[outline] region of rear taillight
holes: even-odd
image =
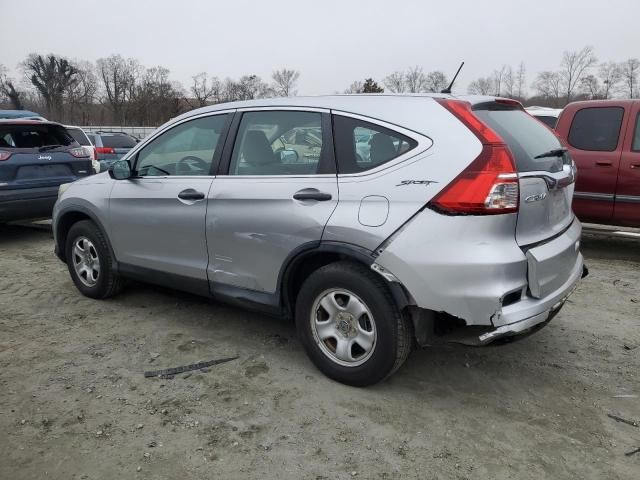
[[[473,114],[470,103],[458,100],[440,99],[437,101],[455,116],[471,130],[482,143],[482,151],[478,157],[437,195],[431,200],[430,205],[438,210],[455,215],[465,214],[474,215],[500,214],[517,212],[519,205],[519,186],[517,173],[511,152],[500,136]]]
[[[115,149],[111,147],[95,147],[96,159],[99,159],[99,155],[102,154],[115,154]]]
[[[4,161],[9,159],[11,157],[12,153],[13,152],[1,151],[0,152],[0,161]]]
[[[90,155],[88,151],[83,147],[75,147],[77,148],[73,148],[68,151],[71,155],[77,158],[90,157]]]

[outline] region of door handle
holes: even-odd
[[[328,193],[322,192],[318,190],[313,188],[306,189],[300,190],[293,195],[294,200],[306,200],[327,201],[332,199],[332,195]]]
[[[640,168],[640,164],[631,164],[630,168],[632,169],[636,169]]]
[[[205,198],[205,194],[203,192],[199,192],[194,189],[190,188],[182,191],[178,194],[178,198],[182,200],[187,200],[192,201],[201,200]]]
[[[594,163],[598,166],[612,166],[612,161],[597,161]]]

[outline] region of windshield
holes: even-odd
[[[514,156],[518,171],[524,172],[529,171],[543,171],[556,172],[561,170],[568,154],[557,156],[549,156],[536,159],[535,157],[563,147],[559,140],[550,129],[521,109],[490,109],[481,107],[473,112],[505,140]]]

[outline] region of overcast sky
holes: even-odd
[[[0,62],[17,74],[17,65],[31,52],[54,53],[76,59],[94,60],[114,53],[136,58],[145,66],[163,65],[171,70],[171,77],[188,87],[194,74],[204,71],[222,78],[255,73],[268,80],[274,68],[289,67],[300,71],[298,94],[321,94],[344,90],[353,80],[371,77],[379,81],[393,71],[419,64],[426,71],[438,69],[451,76],[462,59],[466,62],[460,77],[459,91],[476,77],[488,75],[502,64],[516,65],[522,60],[526,63],[529,84],[537,71],[557,68],[563,51],[592,45],[599,59],[620,61],[630,57],[640,57],[640,0],[483,0],[414,0],[319,0],[222,1],[212,0],[1,0]]]

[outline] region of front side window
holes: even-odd
[[[163,133],[140,151],[137,156],[136,171],[138,176],[164,176],[171,175],[194,176],[211,175],[214,162],[217,158],[222,144],[221,138],[226,130],[228,122],[228,115],[216,115],[196,119],[183,123]]]
[[[330,161],[323,149],[322,114],[317,112],[287,111],[261,111],[244,113],[241,120],[235,142],[228,175],[304,175],[326,173],[332,173]]]
[[[337,115],[333,115],[333,123],[336,157],[338,165],[338,173],[345,174],[362,172],[376,167],[392,160],[416,147],[416,141],[399,133],[381,126],[353,118]]]
[[[569,143],[574,147],[582,150],[593,151],[614,151],[617,147],[620,130],[624,113],[624,109],[620,107],[590,107],[579,110],[574,117],[570,129],[568,139]]]

